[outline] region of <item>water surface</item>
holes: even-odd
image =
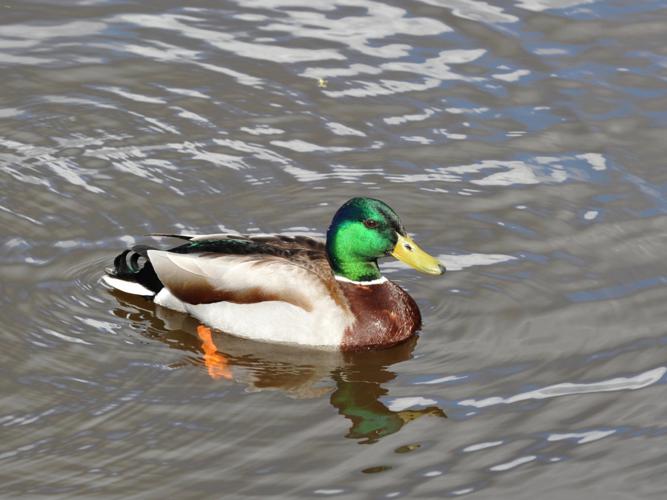
[[[667,8],[656,1],[527,0],[316,1],[280,0],[160,2],[16,0],[2,3],[0,21],[0,252],[2,340],[0,490],[4,496],[214,497],[345,498],[665,498],[666,470],[667,275],[664,262],[667,218],[665,152],[667,140]],[[441,278],[426,277],[388,260],[384,273],[410,291],[422,309],[426,325],[417,339],[387,351],[346,355],[272,346],[215,335],[216,354],[202,348],[195,321],[101,287],[100,276],[117,252],[155,232],[276,232],[322,236],[336,207],[354,195],[378,196],[394,207],[422,247],[439,256],[451,271]]]

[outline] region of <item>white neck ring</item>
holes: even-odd
[[[382,276],[378,279],[367,281],[359,281],[351,280],[342,276],[335,275],[336,280],[344,283],[348,283],[358,285],[362,285],[366,286],[371,285],[377,285],[382,284],[388,281],[387,277]]]

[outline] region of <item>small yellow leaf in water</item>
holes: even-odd
[[[320,78],[318,80],[318,86],[321,88],[327,88],[328,81],[326,79]]]

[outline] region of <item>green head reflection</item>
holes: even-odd
[[[331,405],[351,423],[345,437],[359,440],[363,443],[373,443],[384,437],[400,431],[408,422],[426,416],[446,418],[444,411],[435,405],[417,408],[393,409],[382,400],[389,392],[386,385],[397,376],[391,369],[392,365],[410,359],[416,343],[416,337],[386,350],[346,353],[297,348],[288,346],[249,341],[210,330],[188,316],[161,308],[144,299],[117,294],[120,305],[114,312],[117,316],[147,323],[144,336],[163,342],[170,348],[189,353],[182,361],[173,363],[171,367],[203,366],[208,376],[222,384],[228,383],[243,384],[248,391],[278,390],[293,398],[323,398],[328,394]]]
[[[388,368],[392,365],[410,358],[416,342],[416,337],[406,342],[390,349],[347,354],[345,365],[331,373],[336,387],[330,398],[331,403],[341,414],[352,422],[347,437],[362,440],[361,443],[373,443],[383,437],[396,433],[406,424],[411,421],[427,415],[446,418],[444,411],[435,405],[414,409],[393,410],[381,400],[389,391],[384,385],[397,376]]]

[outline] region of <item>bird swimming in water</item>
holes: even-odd
[[[358,196],[344,203],[335,214],[327,232],[326,241],[304,236],[248,236],[224,234],[192,235],[163,235],[187,240],[184,244],[165,250],[140,245],[124,251],[116,257],[113,269],[108,270],[103,279],[106,284],[123,292],[150,298],[158,305],[192,315],[205,325],[237,336],[260,341],[298,344],[313,347],[355,350],[389,347],[410,338],[421,326],[421,315],[417,305],[407,292],[381,274],[377,260],[390,255],[427,274],[442,275],[446,269],[439,261],[419,248],[408,234],[396,213],[381,200]]]

